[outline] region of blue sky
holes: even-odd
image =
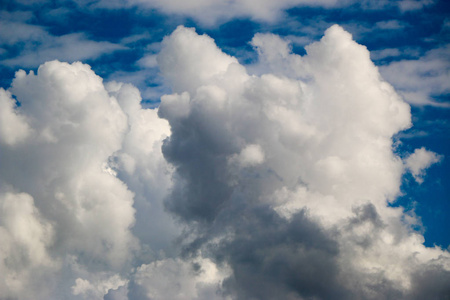
[[[176,111],[183,108],[172,107],[169,101],[184,103],[181,94],[186,91],[192,96],[203,88],[206,91],[207,87],[200,88],[196,93],[189,78],[180,78],[190,72],[189,59],[197,61],[197,57],[209,57],[209,53],[200,53],[210,43],[200,44],[202,35],[212,37],[218,49],[236,59],[249,75],[265,78],[263,74],[274,74],[284,80],[295,80],[307,85],[314,80],[294,68],[299,60],[310,61],[314,50],[309,45],[320,40],[326,30],[336,23],[351,34],[354,41],[370,50],[370,58],[378,69],[380,76],[395,89],[397,95],[410,106],[412,126],[393,125],[392,137],[389,138],[393,155],[401,161],[399,191],[390,196],[390,188],[382,191],[389,207],[403,207],[405,210],[401,218],[409,229],[424,235],[424,245],[431,248],[436,245],[447,254],[450,244],[450,6],[446,0],[402,0],[402,1],[308,1],[308,0],[270,2],[272,1],[117,1],[57,0],[57,1],[4,1],[0,5],[0,87],[12,93],[8,96],[16,102],[16,115],[24,114],[32,133],[36,121],[36,136],[47,137],[62,148],[41,147],[44,144],[33,140],[21,150],[4,147],[2,160],[12,160],[3,166],[0,188],[30,194],[43,221],[35,222],[54,225],[55,239],[47,248],[49,257],[58,257],[60,266],[48,265],[45,268],[58,269],[66,280],[61,289],[48,289],[48,296],[71,291],[74,298],[145,299],[144,294],[150,295],[149,289],[143,288],[138,284],[154,278],[155,282],[163,282],[163,279],[152,277],[152,270],[158,268],[151,264],[158,259],[165,262],[161,266],[181,268],[180,274],[188,274],[187,264],[176,253],[185,253],[185,258],[194,255],[187,250],[210,254],[198,258],[194,263],[226,279],[224,295],[231,299],[244,299],[251,296],[264,298],[253,290],[240,287],[239,278],[257,283],[261,278],[249,278],[237,262],[245,258],[231,255],[227,261],[227,249],[234,254],[236,240],[214,252],[210,242],[219,237],[220,230],[214,227],[229,224],[222,219],[240,207],[235,205],[241,197],[250,199],[254,194],[248,191],[257,186],[261,199],[268,193],[277,191],[276,196],[285,188],[295,190],[288,183],[290,179],[281,176],[286,185],[283,188],[268,178],[277,172],[268,162],[267,172],[261,169],[246,169],[238,176],[245,182],[239,195],[233,187],[221,185],[223,177],[214,177],[226,167],[221,165],[222,153],[204,150],[206,147],[227,149],[225,135],[223,145],[213,137],[223,133],[221,128],[209,138],[202,136],[201,125],[215,131],[221,123],[213,123],[214,117],[221,122],[225,117],[211,109],[211,118],[203,117],[210,108],[200,107],[204,110],[195,118],[195,108],[189,121],[178,119]],[[120,146],[111,141],[110,155],[103,159],[104,169],[111,173],[134,195],[130,203],[135,211],[134,219],[126,227],[131,231],[128,243],[137,240],[134,254],[123,260],[127,262],[104,268],[102,277],[96,273],[102,271],[101,265],[94,271],[86,266],[90,251],[74,246],[78,243],[55,237],[64,235],[68,225],[61,225],[56,209],[53,213],[49,202],[40,198],[55,197],[56,200],[59,189],[44,192],[30,174],[53,174],[34,162],[45,152],[66,153],[73,141],[90,134],[87,133],[74,136],[74,139],[64,144],[56,131],[52,133],[50,125],[45,125],[45,120],[60,120],[65,114],[59,110],[59,102],[47,102],[57,106],[55,109],[47,108],[47,113],[41,112],[38,100],[45,102],[55,95],[40,92],[40,84],[31,81],[22,83],[23,73],[16,73],[19,69],[36,74],[39,67],[48,61],[74,62],[79,61],[91,67],[92,71],[101,77],[109,95],[115,97],[128,118],[130,128],[144,128],[144,125],[134,125],[132,113],[125,108],[129,103],[122,99],[136,87],[140,93],[143,118],[157,118],[155,109],[160,106],[162,96],[167,97],[166,104],[159,109],[159,117],[168,121],[171,129],[162,129],[152,145],[133,140],[138,134],[123,139]],[[234,166],[234,162],[244,169],[265,163],[271,152],[265,148],[264,141],[269,144],[272,139],[260,132],[250,139],[251,134],[240,136],[249,146],[233,157],[231,148],[223,151],[229,154],[228,162]],[[187,28],[195,28],[197,35],[193,37],[180,29],[181,34],[200,42],[197,48],[188,43],[185,53],[176,45],[176,35],[168,38],[181,25]],[[299,174],[298,184],[305,187],[311,199],[317,196],[316,192],[325,195],[328,188],[322,187],[319,179]],[[230,193],[230,211],[216,213],[219,208],[196,199],[225,197],[223,195]],[[268,213],[259,215],[252,208],[244,207],[255,217],[254,222],[245,224],[250,228],[257,226],[263,217],[281,224],[278,218]],[[292,288],[301,296],[318,296],[320,299],[328,299],[329,294],[307,291],[297,286]],[[13,296],[22,295],[24,300],[29,296],[5,283],[0,284],[0,292],[3,289]],[[302,226],[317,226],[297,214],[287,223],[286,233],[297,217]],[[65,163],[56,177],[67,178],[82,178],[70,173],[76,167],[65,169]],[[74,266],[68,267],[68,258],[64,256],[64,250],[81,265],[76,274]],[[146,132],[155,132],[166,125],[159,119]],[[373,181],[383,181],[384,174],[374,173],[392,169],[374,169]],[[404,299],[416,299],[423,291],[405,292]],[[210,290],[198,291],[195,299],[208,299]],[[379,127],[392,126],[389,118],[379,118]],[[219,68],[220,60],[211,54],[211,68]],[[353,110],[346,110],[351,120],[359,112],[358,103]],[[190,150],[206,157],[218,156],[211,160],[204,158],[192,158]],[[175,238],[184,230],[192,234],[184,242],[182,238]],[[350,295],[338,288],[329,290],[337,293],[344,299]],[[83,85],[73,87],[73,94],[84,94]],[[151,163],[151,152],[145,146],[156,150],[159,156]],[[186,60],[186,71],[183,64],[173,65],[174,58]],[[141,272],[124,271],[126,268],[141,266]],[[156,293],[155,300],[167,296],[162,290]],[[359,90],[348,90],[345,95],[359,95]],[[414,151],[423,149],[423,156],[411,156]],[[159,174],[173,174],[165,179],[156,179]],[[113,283],[103,294],[100,286]],[[363,65],[366,62],[355,57],[354,64]],[[261,127],[269,131],[273,128],[261,121]],[[328,91],[317,92],[318,86],[310,90],[324,96]],[[316,128],[329,128],[326,120]],[[15,137],[5,138],[6,144],[16,141]],[[155,166],[169,164],[165,172]],[[178,240],[177,247],[170,246],[169,240]],[[360,188],[372,190],[370,182]],[[335,137],[345,143],[346,135]],[[52,189],[57,181],[46,182]],[[228,263],[228,272],[219,268]],[[192,146],[195,140],[205,146]],[[342,145],[329,140],[338,149]],[[330,154],[328,158],[333,161],[337,156]],[[206,231],[200,225],[214,228]],[[3,126],[11,119],[4,117]],[[10,171],[20,164],[19,171]],[[154,196],[156,202],[145,200]],[[36,100],[33,102],[34,89],[36,89]],[[231,173],[234,172],[229,165],[226,169]],[[411,275],[413,281],[421,276]],[[35,154],[30,147],[38,147]],[[371,90],[371,85],[360,89]],[[309,206],[314,216],[314,205]],[[160,231],[147,228],[165,228]],[[164,137],[173,134],[163,143]],[[134,178],[131,173],[140,171]],[[358,122],[348,126],[358,127]],[[321,226],[328,229],[326,221]],[[285,45],[288,52],[281,52]],[[162,260],[168,256],[172,261]],[[330,192],[329,196],[340,197]],[[184,281],[188,287],[192,282]],[[353,211],[356,214],[359,212],[357,207]],[[195,161],[203,167],[196,167]],[[227,277],[230,271],[234,277]],[[133,87],[117,83],[131,84]],[[199,51],[199,53],[190,53],[189,51]],[[338,68],[347,67],[337,64]],[[17,141],[21,133],[18,130]]]

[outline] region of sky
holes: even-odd
[[[195,300],[288,299],[449,299],[450,295],[450,161],[450,5],[444,0],[279,0],[191,0],[13,0],[0,2],[0,300],[15,299]]]

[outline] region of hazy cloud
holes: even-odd
[[[95,41],[90,39],[83,33],[72,33],[60,36],[54,36],[49,33],[42,27],[21,22],[5,20],[0,22],[0,45],[9,47],[13,47],[21,54],[10,57],[4,54],[4,59],[0,61],[0,64],[12,67],[20,66],[23,67],[36,67],[47,61],[57,59],[72,62],[79,60],[94,59],[102,55],[127,48],[123,46],[105,41]]]
[[[81,5],[86,5],[94,7],[104,7],[113,9],[121,7],[133,7],[137,6],[146,9],[155,9],[164,14],[171,15],[179,15],[193,18],[207,26],[211,26],[217,23],[221,23],[236,18],[249,18],[255,21],[262,22],[274,22],[280,19],[284,16],[285,10],[296,7],[313,7],[336,8],[351,6],[356,4],[363,9],[371,9],[396,8],[403,12],[406,11],[418,10],[435,2],[431,0],[403,0],[398,2],[374,0],[357,1],[353,0],[291,0],[271,1],[267,0],[261,1],[252,0],[238,1],[233,1],[221,0],[217,1],[205,0],[186,1],[174,0],[165,1],[157,0],[132,0],[126,1],[110,0],[108,1],[102,0],[91,3],[85,0],[75,0]]]
[[[412,104],[421,105],[426,105],[443,106],[448,107],[448,103],[437,101],[433,98],[437,95],[445,94],[450,91],[450,83],[449,72],[450,66],[449,61],[449,45],[443,47],[431,50],[426,53],[421,57],[417,59],[407,59],[396,61],[384,66],[380,66],[380,72],[386,80],[393,84],[407,101]]]

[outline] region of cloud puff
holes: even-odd
[[[153,144],[156,140],[160,143],[168,129],[166,122],[157,118],[155,111],[140,109],[140,97],[136,89],[124,85],[110,86],[106,89],[101,79],[88,66],[78,62],[71,64],[50,61],[39,67],[37,74],[18,71],[9,92],[1,91],[1,102],[2,122],[15,127],[0,132],[3,143],[1,147],[2,161],[0,176],[0,188],[11,192],[2,194],[2,201],[0,205],[2,241],[2,274],[8,274],[1,286],[1,294],[22,299],[40,299],[51,298],[58,294],[102,298],[105,293],[127,283],[122,274],[127,272],[136,251],[140,251],[140,245],[147,247],[144,239],[141,244],[130,229],[136,223],[134,201],[134,193],[116,176],[120,169],[120,174],[135,174],[134,182],[130,180],[130,186],[140,193],[137,208],[145,207],[145,188],[138,189],[141,178],[146,178],[145,184],[152,186],[154,198],[158,197],[158,182],[164,183],[163,170],[159,176],[158,146]],[[155,150],[155,161],[148,158],[140,160],[139,167],[135,160],[146,154],[150,157]],[[140,138],[148,140],[139,147],[134,146]],[[21,105],[14,108],[12,94]],[[36,288],[45,281],[44,288]],[[157,215],[157,209],[153,207],[153,214]],[[160,121],[152,123],[152,117]],[[144,176],[151,169],[151,175]]]
[[[423,182],[423,178],[425,174],[425,170],[433,164],[437,163],[443,159],[443,156],[437,154],[422,147],[419,149],[415,149],[414,153],[413,153],[405,159],[405,167],[410,171],[414,178],[419,184]]]
[[[40,285],[45,284],[44,278],[35,278],[36,274],[44,273],[47,271],[53,271],[58,268],[59,262],[53,261],[48,251],[48,247],[54,242],[54,229],[50,222],[42,217],[35,205],[33,199],[29,194],[23,193],[16,193],[12,191],[0,194],[0,237],[2,241],[0,248],[0,272],[3,274],[0,280],[0,285],[1,297],[5,299],[13,298],[20,294],[24,298],[32,299],[35,296],[46,296],[45,289],[40,290]]]
[[[133,289],[132,299],[139,299],[139,294],[147,299],[151,299],[160,300],[164,299],[177,300],[191,299],[195,300],[220,299],[232,299],[219,293],[221,283],[225,277],[229,275],[226,268],[219,270],[211,260],[201,258],[192,260],[170,259],[159,260],[152,263],[140,266],[137,271],[135,277],[135,283],[139,288]]]
[[[2,109],[0,112],[0,116],[1,132],[0,137],[2,142],[11,145],[13,145],[23,140],[30,134],[31,130],[27,122],[23,116],[17,113],[16,103],[14,99],[12,99],[11,94],[3,89],[0,89],[0,106]]]
[[[391,208],[387,204],[398,196],[404,167],[402,160],[392,152],[392,135],[411,126],[409,107],[381,77],[366,48],[354,42],[351,35],[338,26],[332,26],[321,40],[306,47],[307,55],[301,57],[290,53],[284,45],[277,36],[260,34],[252,41],[265,64],[266,75],[249,75],[244,67],[218,49],[212,40],[195,34],[193,30],[180,27],[164,41],[158,61],[164,76],[173,81],[174,94],[163,97],[158,114],[169,121],[172,133],[163,146],[163,155],[176,168],[172,193],[166,203],[167,208],[189,226],[191,235],[185,239],[185,252],[194,255],[199,251],[219,264],[228,264],[233,273],[222,285],[235,299],[260,299],[317,297],[321,299],[352,298],[374,299],[394,297],[407,299],[427,289],[424,284],[417,286],[416,278],[425,267],[433,269],[430,274],[434,279],[449,272],[449,254],[441,249],[423,247],[423,236],[409,228],[401,208]],[[279,64],[287,65],[295,61],[295,71],[291,67],[283,74]],[[445,295],[446,289],[440,284],[435,296]],[[177,76],[185,72],[191,77]],[[198,53],[187,49],[202,49]],[[199,57],[208,57],[207,63]]]

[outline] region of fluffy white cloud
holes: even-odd
[[[142,99],[137,88],[129,84],[110,82],[106,86],[109,93],[115,97],[128,118],[128,128],[127,133],[123,140],[121,150],[115,153],[112,164],[118,175],[135,194],[134,201],[134,206],[136,210],[136,219],[133,231],[143,245],[150,248],[153,255],[161,250],[169,252],[173,241],[180,232],[169,215],[164,212],[163,199],[167,196],[172,184],[172,168],[163,157],[161,149],[164,139],[170,135],[170,128],[167,121],[157,116],[157,110],[142,108],[140,103]]]
[[[141,175],[150,172],[145,184],[152,184],[154,201],[160,204],[158,189],[167,189],[170,173],[165,169],[159,172],[161,161],[157,159],[163,136],[169,132],[166,122],[157,118],[155,111],[140,109],[140,96],[136,89],[128,86],[111,86],[108,91],[101,80],[88,66],[78,62],[70,64],[53,61],[40,66],[37,73],[18,71],[9,92],[1,91],[1,101],[2,121],[10,126],[0,132],[2,160],[0,175],[0,190],[2,194],[2,201],[0,205],[2,241],[3,274],[8,274],[1,286],[1,294],[22,299],[46,299],[64,295],[65,299],[71,295],[102,299],[109,289],[115,289],[127,283],[122,274],[127,272],[140,243],[131,231],[135,222],[134,194],[125,183],[117,177],[116,173],[136,174],[136,182],[142,179]],[[144,201],[146,196],[133,180],[129,185],[140,193],[139,201]],[[135,146],[136,139],[148,139],[148,143]],[[12,94],[21,105],[14,108]],[[39,289],[40,280],[46,280],[45,288]],[[146,158],[150,165],[144,163],[143,155],[153,158]],[[152,206],[154,216],[158,214],[157,209]]]
[[[414,178],[418,183],[422,183],[424,179],[423,178],[425,175],[425,170],[433,164],[437,163],[443,159],[443,156],[437,154],[422,147],[422,148],[417,149],[409,156],[405,160],[405,167],[410,171]]]
[[[290,53],[287,44],[274,35],[257,35],[252,44],[258,48],[263,76],[248,75],[245,68],[219,50],[212,40],[195,34],[193,30],[180,27],[165,40],[158,61],[164,76],[172,82],[175,94],[162,97],[159,115],[169,121],[172,133],[163,147],[164,157],[175,166],[176,180],[166,207],[191,227],[192,233],[185,246],[188,252],[201,251],[217,261],[225,261],[234,272],[224,284],[236,299],[268,299],[294,297],[347,298],[377,299],[391,297],[414,299],[428,288],[417,283],[423,269],[435,269],[429,274],[434,278],[449,277],[449,253],[438,248],[425,248],[422,235],[409,228],[415,219],[404,214],[401,208],[391,208],[387,204],[398,196],[404,167],[402,160],[392,152],[392,135],[411,126],[410,108],[386,81],[382,79],[366,48],[354,42],[351,35],[338,26],[332,26],[321,40],[306,47],[307,55],[301,57]],[[436,296],[446,295],[445,285],[436,285]],[[314,270],[314,275],[303,273],[305,269]],[[208,57],[207,65],[202,58]]]
[[[260,57],[252,75],[233,57],[222,52],[209,37],[182,26],[164,40],[157,61],[161,71],[174,93],[162,97],[160,107],[155,110],[142,108],[140,92],[132,85],[115,82],[105,83],[85,64],[53,61],[42,64],[37,73],[18,71],[9,91],[0,90],[0,189],[0,272],[8,275],[0,278],[0,294],[10,298],[29,299],[70,298],[81,299],[299,299],[316,297],[322,299],[418,299],[447,296],[450,273],[450,254],[438,247],[428,248],[423,245],[423,236],[411,228],[417,218],[387,204],[399,195],[402,176],[407,168],[418,179],[424,169],[439,159],[438,155],[420,148],[403,162],[392,150],[392,136],[411,126],[410,108],[380,75],[366,48],[354,42],[351,35],[337,25],[326,30],[323,39],[306,47],[307,55],[299,56],[291,53],[288,43],[275,35],[256,35],[252,42]]]
[[[30,134],[31,130],[25,118],[21,115],[17,113],[16,107],[15,100],[11,98],[11,94],[3,89],[0,88],[0,109],[1,107],[0,116],[0,132],[1,130],[0,136],[1,142],[11,145],[13,145],[23,140]]]
[[[50,223],[42,217],[34,204],[33,198],[28,194],[11,192],[0,193],[0,238],[2,242],[0,246],[0,271],[2,275],[0,282],[0,292],[5,299],[16,297],[21,294],[23,298],[31,299],[35,297],[43,297],[47,296],[47,288],[40,289],[41,285],[45,284],[45,278],[36,278],[36,274],[40,274],[57,269],[60,263],[59,261],[53,261],[48,251],[49,247],[54,243],[54,229]]]

